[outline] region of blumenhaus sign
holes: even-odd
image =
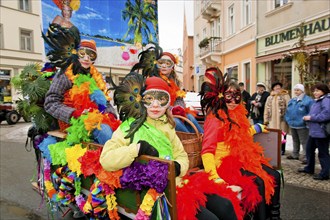
[[[318,33],[330,30],[330,17],[321,20],[315,21],[315,22],[304,25],[302,29],[300,26],[288,30],[284,32],[278,33],[274,35],[265,38],[265,47],[270,46],[295,39],[299,37],[301,31],[304,31],[303,32],[305,36],[312,35],[316,33]]]

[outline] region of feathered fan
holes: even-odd
[[[139,70],[142,69],[142,75],[145,77],[155,76],[159,76],[157,69],[156,62],[161,56],[163,52],[162,48],[157,44],[152,42],[152,44],[155,46],[152,46],[147,49],[143,51],[139,54],[139,62],[132,67],[131,72],[134,72]]]
[[[218,67],[210,67],[212,68],[208,68],[205,72],[205,76],[209,81],[204,82],[201,87],[201,90],[199,94],[201,97],[201,103],[202,111],[204,112],[208,112],[210,108],[213,113],[217,115],[217,111],[221,108],[223,104],[225,104],[224,100],[223,95],[226,89],[225,87],[225,83],[227,79],[230,80],[229,74],[227,74],[223,75],[221,71],[220,71]]]
[[[117,104],[120,120],[123,121],[131,117],[136,119],[130,126],[128,133],[125,138],[129,138],[133,139],[134,133],[139,129],[146,119],[147,113],[146,109],[142,101],[142,95],[145,85],[145,81],[142,75],[134,72],[127,74],[121,83],[117,87],[114,83],[111,78],[110,82],[112,85],[114,90],[114,102],[116,106]],[[111,71],[110,73],[110,79],[111,77]]]
[[[42,36],[44,40],[49,47],[49,52],[46,54],[51,63],[60,68],[64,69],[72,63],[73,61],[78,59],[78,56],[76,55],[76,51],[80,43],[80,34],[77,28],[66,29],[57,24],[52,23],[54,24],[50,24],[48,30],[46,34],[42,33]]]

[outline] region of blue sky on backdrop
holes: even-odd
[[[92,35],[96,35],[96,34],[105,36],[110,37],[114,39],[121,39],[125,34],[128,28],[127,21],[122,20],[122,11],[125,7],[125,0],[81,0],[81,4],[79,10],[73,12],[72,16],[71,21],[75,26],[77,26],[81,33]],[[48,28],[48,24],[52,22],[56,15],[61,15],[61,11],[55,4],[52,0],[42,0],[42,14],[43,28],[44,30]]]

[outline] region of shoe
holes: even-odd
[[[288,158],[286,159],[293,160],[299,160],[299,158],[298,157],[294,157],[291,155],[290,155],[286,157]]]
[[[304,169],[305,168],[300,168],[299,167],[298,172],[301,173],[314,174],[314,172],[309,172]]]
[[[283,151],[282,150],[281,155],[285,155],[285,151]]]
[[[313,176],[313,179],[316,180],[329,180],[329,176],[325,177],[320,176],[320,175],[317,174]]]

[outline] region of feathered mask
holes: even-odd
[[[221,108],[225,105],[224,93],[228,87],[228,83],[230,79],[229,75],[231,73],[223,75],[221,71],[220,71],[218,67],[210,67],[212,68],[208,68],[205,72],[205,76],[208,81],[206,81],[202,84],[200,93],[199,93],[201,97],[201,103],[202,111],[207,113],[210,109],[214,114]]]
[[[134,72],[139,70],[142,69],[142,73],[143,77],[158,76],[159,76],[158,70],[157,67],[157,60],[162,56],[163,52],[162,48],[157,44],[155,43],[150,43],[154,45],[152,46],[151,46],[147,49],[141,52],[138,57],[139,57],[139,62],[132,67],[131,72]]]
[[[114,102],[117,106],[120,118],[123,121],[131,117],[136,119],[131,125],[128,133],[125,138],[133,138],[134,134],[143,123],[146,119],[147,113],[146,108],[142,101],[142,95],[144,91],[145,85],[145,81],[142,75],[134,72],[127,74],[121,83],[117,87],[111,79],[110,82],[112,84],[114,91]],[[111,72],[109,77],[111,78]]]

